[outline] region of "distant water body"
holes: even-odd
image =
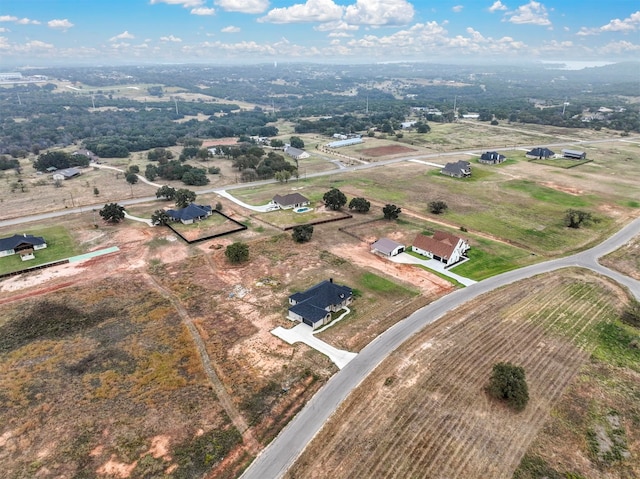
[[[608,66],[617,62],[603,61],[547,61],[541,63],[548,65],[549,69],[572,70],[581,70],[585,68]]]

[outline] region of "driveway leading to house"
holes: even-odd
[[[265,212],[272,211],[279,208],[270,203],[263,205],[256,206],[250,205],[239,200],[225,190],[220,190],[215,192],[225,198],[226,198],[244,208],[257,212]]]
[[[403,252],[395,256],[390,257],[389,260],[396,263],[420,265],[425,267],[438,273],[453,279],[466,286],[470,286],[476,283],[476,281],[470,279],[456,274],[445,268],[445,265],[440,261],[433,259],[421,259]]]
[[[282,327],[278,327],[270,332],[291,345],[297,342],[301,342],[326,355],[340,370],[344,367],[353,359],[357,356],[357,353],[342,350],[338,349],[319,339],[314,336],[314,332],[310,326],[301,323],[290,329],[286,329]]]

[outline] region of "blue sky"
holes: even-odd
[[[12,65],[162,63],[235,63],[316,61],[334,63],[363,63],[385,61],[489,62],[504,63],[519,61],[619,61],[640,59],[640,3],[632,0],[248,0],[1,0],[0,5],[0,64]]]

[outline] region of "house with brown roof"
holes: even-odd
[[[466,252],[471,248],[465,239],[442,231],[436,231],[432,237],[427,236],[419,233],[414,240],[412,247],[412,251],[421,255],[438,260],[445,264],[446,266],[450,266],[460,261],[466,257]]]

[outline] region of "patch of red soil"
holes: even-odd
[[[373,157],[378,157],[416,151],[415,149],[400,145],[388,145],[386,146],[381,146],[362,150],[363,154]]]

